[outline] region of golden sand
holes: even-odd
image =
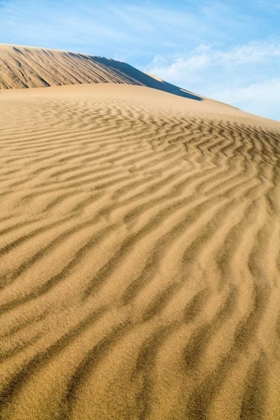
[[[280,123],[254,116],[210,100],[192,100],[143,86],[131,86],[124,80],[119,84],[109,76],[106,84],[6,90],[0,90],[0,319],[1,420],[219,420],[280,419],[280,288],[279,262],[280,170]],[[51,66],[42,59],[46,71]]]

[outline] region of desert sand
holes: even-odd
[[[133,70],[110,60],[93,61],[89,68],[86,56],[56,51],[4,46],[0,50],[0,334],[0,420],[265,420],[280,419],[280,222],[280,123],[246,113],[229,106],[180,89]]]

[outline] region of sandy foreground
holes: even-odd
[[[147,87],[124,84],[103,84],[7,90],[0,90],[0,285],[0,324],[1,420],[133,420],[195,420],[280,419],[280,272],[279,268],[280,164],[280,123],[257,117],[207,99],[201,101],[184,98]]]

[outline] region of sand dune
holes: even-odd
[[[210,100],[196,101],[145,87],[110,83],[104,84],[0,91],[1,164],[0,169],[0,278],[1,420],[115,419],[221,420],[280,419],[280,343],[279,244],[280,189],[279,185],[280,123],[253,116]]]
[[[106,58],[70,52],[37,48],[33,47],[15,46],[0,44],[0,89],[29,88],[81,84],[106,83],[127,84],[145,86],[171,93],[180,96],[196,100],[201,101],[202,97],[186,90],[173,85],[148,74],[142,72],[126,63]]]

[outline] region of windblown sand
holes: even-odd
[[[1,420],[158,420],[195,420],[280,419],[280,283],[279,262],[280,170],[280,123],[260,118],[209,100],[195,101],[141,86],[107,84],[0,91],[0,256]]]

